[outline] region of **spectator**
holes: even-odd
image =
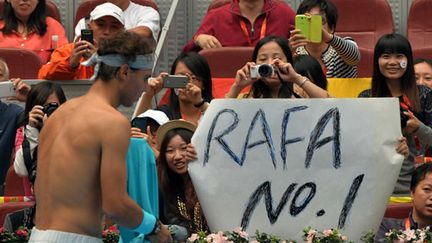
[[[295,71],[292,66],[292,57],[288,42],[284,37],[268,36],[258,42],[253,52],[252,58],[252,62],[249,62],[237,72],[234,83],[226,95],[227,98],[236,98],[245,87],[252,84],[251,88],[247,94],[242,94],[242,98],[289,98],[300,97],[295,90],[304,90],[308,96],[315,98],[325,98],[330,96],[325,90],[320,88],[312,82],[306,77],[302,76]],[[273,71],[270,77],[252,77],[251,71],[255,65],[267,64],[273,66]]]
[[[289,31],[294,24],[295,13],[287,4],[281,1],[273,0],[257,0],[253,1],[247,0],[232,0],[231,3],[209,11],[203,20],[199,28],[195,34],[192,40],[188,42],[183,51],[198,51],[201,49],[205,49],[232,46],[255,46],[258,41],[268,35],[278,35],[288,39],[290,35]]]
[[[148,6],[144,6],[135,3],[129,0],[107,0],[111,3],[122,9],[124,18],[124,25],[126,30],[134,32],[144,37],[152,38],[157,41],[160,29],[160,17],[158,12],[153,8]],[[81,29],[86,29],[86,19],[82,18],[77,24],[75,28],[75,35],[80,37],[81,33]]]
[[[4,2],[3,18],[0,22],[0,47],[5,47],[24,48],[35,52],[41,57],[43,64],[48,61],[53,49],[68,43],[68,41],[63,26],[54,19],[50,17],[46,16],[46,0],[28,0],[23,3],[19,0],[9,0]]]
[[[10,104],[4,103],[0,98],[0,195],[3,195],[4,183],[7,171],[9,167],[9,163],[11,159],[14,154],[14,147],[16,136],[16,132],[20,121],[24,115],[24,111],[22,107],[18,105],[14,104]],[[13,83],[16,88],[16,99],[20,101],[25,101],[30,88],[29,86],[25,84],[19,79],[12,79]],[[0,58],[0,75],[1,77],[0,82],[9,82],[9,72],[7,64],[4,60]]]
[[[90,17],[89,28],[93,30],[94,43],[78,39],[73,43],[57,48],[52,55],[49,63],[43,65],[38,74],[38,79],[59,80],[88,79],[94,74],[94,68],[81,65],[80,63],[88,59],[91,55],[95,53],[102,38],[108,38],[120,32],[124,31],[124,22],[122,10],[112,3],[105,3],[98,6],[91,12]]]
[[[208,104],[212,99],[212,85],[210,68],[206,60],[200,55],[194,52],[180,54],[174,62],[171,68],[170,74],[179,75],[186,75],[189,79],[189,83],[183,88],[170,89],[169,103],[158,107],[158,109],[164,112],[171,120],[178,119],[183,119],[191,122],[197,124],[202,114],[208,106]],[[142,98],[141,104],[139,104],[138,113],[142,112],[150,108],[153,97],[163,89],[163,78],[169,74],[165,73],[161,73],[157,78],[149,80],[148,88]]]
[[[432,130],[430,126],[432,125],[432,93],[430,89],[422,85],[416,85],[413,62],[412,50],[409,41],[403,36],[395,33],[382,36],[375,45],[374,54],[374,63],[372,79],[372,88],[364,91],[360,93],[359,97],[398,97],[402,106],[401,117],[402,131],[407,140],[410,154],[404,161],[393,193],[398,196],[410,195],[410,182],[414,167],[415,156],[419,154],[424,154],[424,148],[432,142]]]
[[[383,218],[379,229],[375,237],[375,242],[387,242],[385,239],[385,234],[393,229],[400,230],[413,230],[426,228],[432,226],[432,213],[429,206],[432,195],[432,164],[428,163],[424,163],[415,169],[412,175],[410,187],[411,194],[413,201],[413,205],[411,213],[404,219]]]
[[[304,54],[311,55],[319,61],[325,73],[328,78],[353,78],[357,77],[357,66],[360,60],[360,53],[357,44],[352,38],[348,37],[343,38],[338,36],[334,33],[335,31],[338,18],[338,14],[337,9],[331,1],[325,0],[303,0],[297,11],[297,14],[318,15],[322,15],[322,41],[319,43],[314,43],[310,42],[301,34],[299,29],[296,29],[291,32],[291,36],[289,40],[292,51],[296,54]]]
[[[158,175],[163,205],[161,212],[161,220],[166,223],[183,227],[187,229],[189,235],[201,231],[209,231],[206,221],[199,202],[191,180],[188,173],[188,163],[196,158],[196,153],[194,148],[190,142],[195,129],[195,125],[186,121],[180,120],[175,120],[164,124],[157,130],[157,136],[160,146],[160,155],[158,159]]]
[[[67,101],[63,90],[59,84],[48,82],[41,82],[32,87],[32,88],[28,95],[25,107],[26,118],[22,121],[22,125],[25,126],[24,133],[24,141],[22,147],[19,148],[15,155],[14,168],[17,175],[29,178],[32,185],[34,183],[35,175],[37,151],[39,133],[42,128],[45,121],[57,108],[60,105]],[[30,159],[27,161],[26,156]]]
[[[414,65],[415,73],[417,84],[425,85],[426,86],[430,88],[432,88],[432,59],[429,59],[419,58],[414,61]]]
[[[297,55],[293,57],[293,67],[296,72],[301,75],[306,77],[310,80],[316,85],[320,88],[324,90],[327,90],[327,86],[328,82],[318,61],[313,57],[309,55]],[[306,93],[304,93],[300,96],[304,97],[308,97]]]

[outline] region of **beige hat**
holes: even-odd
[[[159,127],[156,133],[156,136],[159,144],[161,144],[163,140],[168,132],[174,129],[180,128],[188,130],[192,132],[194,132],[196,128],[196,125],[190,122],[184,120],[178,119],[180,120],[173,120],[166,123]]]
[[[99,19],[100,18],[106,16],[111,16],[115,18],[123,25],[124,25],[124,20],[123,13],[122,9],[115,5],[111,3],[107,2],[99,5],[95,7],[95,8],[90,14],[90,21]]]

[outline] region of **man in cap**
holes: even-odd
[[[107,1],[114,4],[122,9],[125,21],[125,30],[132,31],[144,37],[151,38],[155,41],[157,41],[160,29],[160,17],[158,11],[152,7],[140,5],[129,0],[109,0]],[[75,35],[77,36],[81,35],[81,29],[86,29],[86,18],[82,18],[77,24],[75,28]]]
[[[131,229],[140,234],[147,235],[152,241],[171,242],[170,230],[152,215],[142,209],[129,197],[126,186],[127,177],[125,159],[130,137],[130,122],[116,108],[120,105],[131,106],[145,89],[148,75],[150,76],[154,60],[151,47],[147,40],[131,32],[122,32],[110,38],[102,39],[97,50],[97,55],[93,55],[85,65],[95,65],[95,81],[86,95],[70,100],[60,107],[47,121],[39,137],[38,164],[38,174],[35,185],[36,203],[36,225],[32,231],[30,242],[96,242],[101,243],[101,234],[102,216],[105,215],[114,221],[117,225]]]
[[[91,12],[90,16],[89,29],[93,30],[94,43],[85,40],[79,39],[72,43],[59,47],[52,53],[50,61],[41,68],[38,75],[38,79],[59,80],[88,79],[95,73],[93,67],[87,67],[79,64],[89,58],[92,54],[96,52],[98,45],[102,38],[107,38],[124,31],[124,23],[125,23],[122,10],[117,6],[111,3],[105,3],[100,5],[99,5]]]

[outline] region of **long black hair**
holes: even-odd
[[[194,75],[202,82],[203,86],[202,93],[202,97],[204,101],[209,102],[213,99],[212,90],[212,86],[211,73],[210,68],[206,59],[199,54],[195,52],[186,52],[182,53],[176,58],[171,67],[170,74],[175,74],[175,71],[179,62],[182,62],[192,73]],[[181,118],[179,99],[173,89],[171,89],[169,100],[169,105],[170,113]]]
[[[31,14],[26,24],[29,31],[30,30],[35,31],[41,36],[45,34],[47,30],[46,17],[47,16],[46,11],[46,0],[38,0],[37,6]],[[3,19],[5,24],[1,31],[5,34],[11,34],[13,30],[17,31],[18,25],[18,18],[17,18],[10,2],[6,1],[4,3],[3,15]]]
[[[32,87],[27,96],[25,107],[25,117],[21,124],[24,125],[28,123],[29,115],[30,112],[35,105],[39,105],[43,106],[46,101],[51,94],[55,93],[59,100],[61,106],[66,101],[66,97],[63,90],[60,85],[52,82],[45,81],[37,84]]]
[[[258,53],[262,46],[270,42],[274,42],[278,44],[286,57],[288,62],[292,63],[293,59],[287,39],[285,38],[273,35],[269,35],[260,40],[256,45],[252,54],[252,61],[255,62],[257,61]],[[250,92],[253,98],[271,98],[271,91],[267,84],[263,80],[259,80],[255,81],[252,85]],[[293,86],[291,82],[282,82],[280,88],[278,98],[291,98],[292,94],[292,86]]]
[[[413,60],[413,55],[411,46],[407,38],[399,34],[392,33],[383,35],[378,41],[375,46],[374,53],[372,83],[372,87],[371,91],[372,97],[390,97],[391,93],[387,85],[386,79],[379,69],[379,58],[384,54],[403,54],[407,59],[406,71],[400,79],[401,81],[400,86],[402,93],[408,97],[414,111],[420,112],[420,102],[417,85],[416,84]]]
[[[296,72],[301,75],[307,77],[316,85],[321,88],[325,90],[327,90],[327,86],[328,82],[326,77],[318,61],[313,57],[309,55],[298,55],[293,58],[293,67]]]

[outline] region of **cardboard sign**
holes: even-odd
[[[368,229],[377,230],[385,210],[388,198],[392,192],[404,157],[395,152],[397,142],[401,135],[398,100],[393,98],[370,99],[230,99],[214,100],[200,122],[192,141],[198,153],[198,161],[189,164],[189,171],[211,231],[228,230],[241,226],[250,233],[254,233],[256,229],[288,239],[301,240],[303,230],[307,225],[320,230],[334,228],[340,230],[356,243]]]

